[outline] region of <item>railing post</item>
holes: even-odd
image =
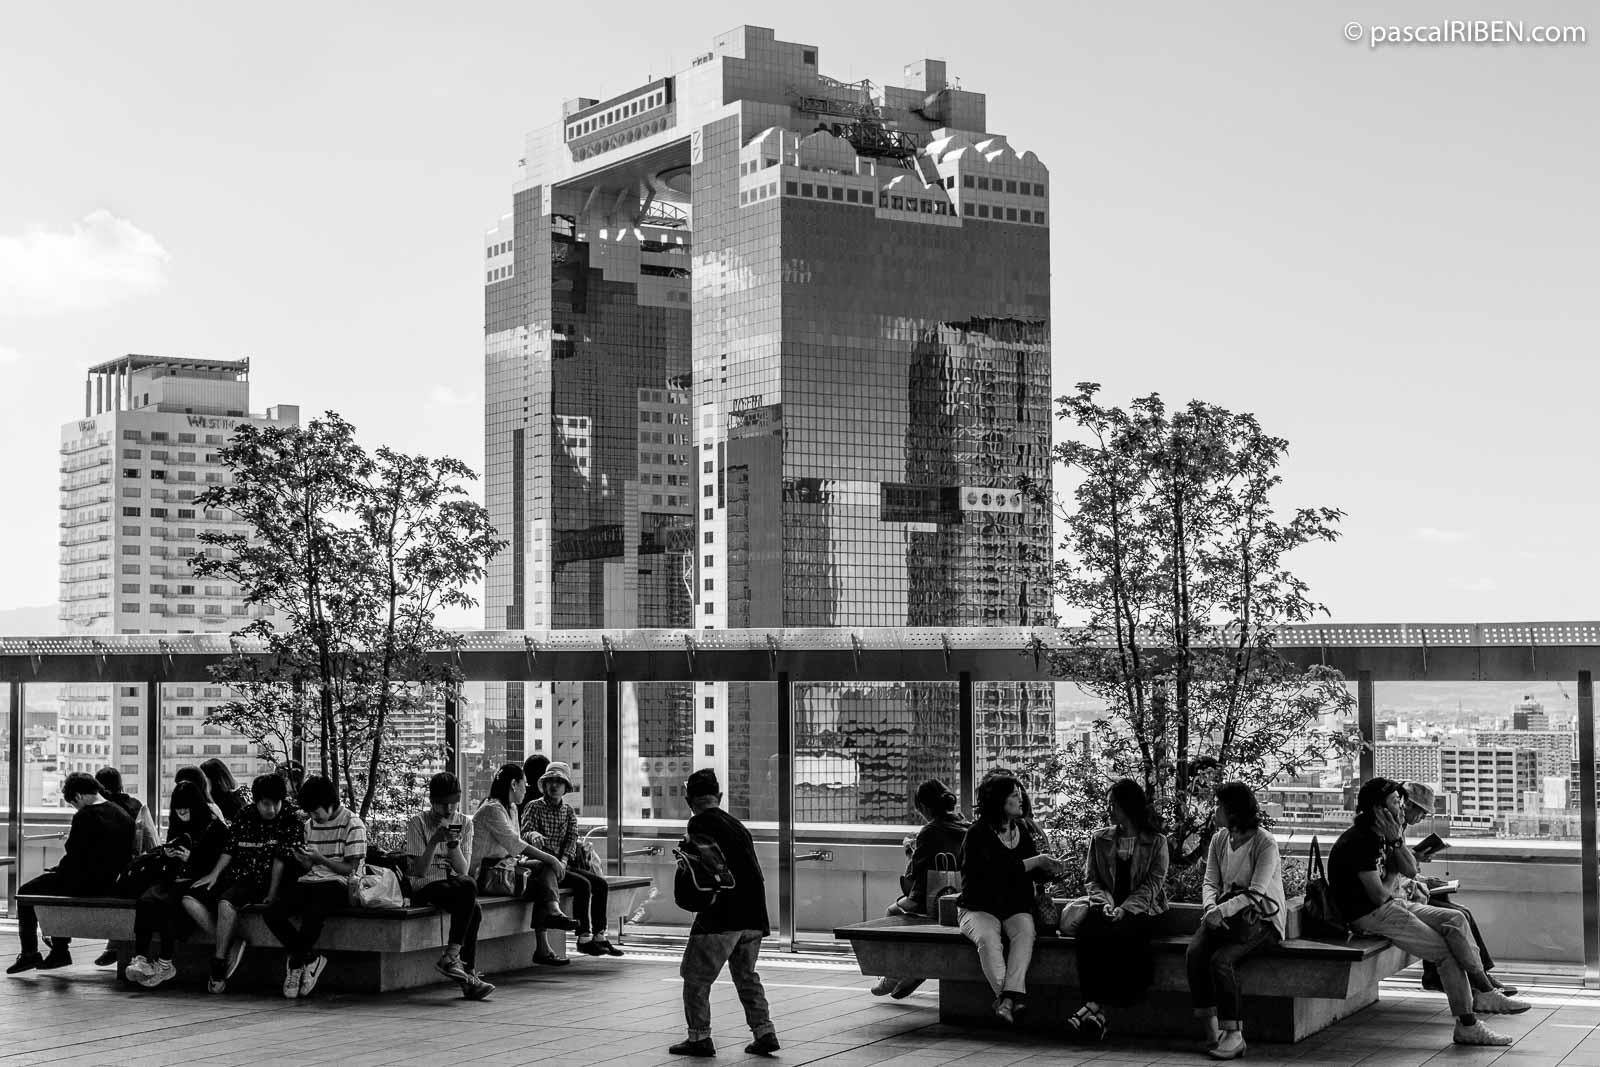
[[[976,758],[975,687],[971,671],[961,671],[958,676],[958,775],[957,794],[960,806],[969,809],[973,805],[976,775]]]
[[[613,672],[608,672],[605,681],[605,810],[608,866],[613,875],[622,874],[622,778],[621,683]]]
[[[161,802],[161,760],[162,742],[160,684],[157,679],[153,678],[147,682],[144,715],[145,755],[144,765],[145,789],[145,802],[156,824],[158,839],[162,839],[164,831],[164,811]],[[113,687],[112,714],[113,730],[119,729],[115,725],[120,707]],[[116,751],[116,738],[112,737],[112,751]]]
[[[1358,729],[1362,743],[1359,759],[1359,780],[1364,783],[1376,776],[1375,763],[1375,693],[1372,670],[1359,670],[1358,675]]]
[[[6,884],[7,916],[15,918],[15,896],[22,879],[24,778],[26,773],[24,754],[25,727],[24,716],[24,684],[19,678],[10,685],[8,720],[9,737],[8,750],[9,763],[7,828],[8,854],[13,860],[8,873]]]
[[[1600,870],[1597,866],[1594,692],[1592,671],[1580,670],[1578,674],[1578,748],[1581,822],[1582,906],[1584,941],[1584,985],[1591,988],[1600,984],[1600,898]]]
[[[778,822],[779,905],[782,947],[789,952],[796,951],[797,919],[795,905],[795,833],[793,795],[794,779],[794,727],[792,712],[790,677],[787,671],[777,674]]]

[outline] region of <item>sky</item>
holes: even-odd
[[[287,403],[343,413],[367,442],[482,463],[482,232],[507,210],[524,131],[556,121],[564,98],[608,96],[688,65],[720,32],[746,22],[818,47],[824,74],[885,84],[920,57],[944,58],[964,88],[988,94],[989,127],[1051,168],[1053,367],[1058,394],[1091,379],[1118,403],[1155,391],[1176,405],[1194,397],[1250,413],[1291,443],[1280,504],[1343,508],[1342,540],[1289,557],[1338,622],[1600,619],[1600,576],[1589,545],[1600,511],[1586,481],[1595,457],[1600,158],[1593,131],[1600,44],[1371,45],[1371,28],[1493,16],[1457,3],[1022,4],[814,5],[704,2],[675,8],[618,0],[594,18],[552,18],[548,4],[6,4],[0,15],[0,381],[0,446],[11,459],[0,541],[0,611],[55,601],[58,427],[80,415],[84,369],[127,352],[252,359],[252,409]],[[1503,10],[1525,24],[1600,28],[1592,5],[1533,0]]]

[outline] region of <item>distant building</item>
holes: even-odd
[[[1440,744],[1436,742],[1380,742],[1374,744],[1374,766],[1376,775],[1400,781],[1415,781],[1437,785],[1441,781]]]
[[[1549,729],[1548,715],[1540,702],[1533,699],[1531,695],[1526,695],[1522,701],[1513,706],[1512,729],[1518,731],[1540,731]]]
[[[1507,731],[1476,731],[1473,742],[1482,747],[1508,747],[1535,752],[1539,760],[1539,776],[1565,775],[1576,755],[1576,733],[1572,731],[1519,728]]]
[[[1520,809],[1523,794],[1538,784],[1538,756],[1531,750],[1500,746],[1475,746],[1443,745],[1440,751],[1442,789],[1456,796],[1457,810],[1464,817],[1516,814]]]
[[[201,554],[200,532],[240,528],[227,513],[199,509],[198,496],[228,478],[218,454],[241,424],[297,426],[298,407],[284,405],[257,416],[249,414],[248,362],[130,355],[89,368],[83,417],[63,425],[60,441],[60,619],[67,636],[229,633],[253,620],[242,589],[226,582],[194,578],[188,561]],[[207,713],[227,696],[220,686],[188,684],[162,686],[160,738],[149,736],[145,685],[71,685],[63,687],[60,717],[61,773],[117,766],[129,791],[144,798],[154,795],[145,776],[148,745],[160,744],[161,779],[168,783],[178,766],[221,757],[239,778],[256,774],[259,760],[246,739],[204,724]]]

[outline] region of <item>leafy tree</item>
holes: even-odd
[[[204,493],[200,506],[230,512],[245,523],[243,532],[210,531],[200,534],[208,549],[191,562],[197,576],[235,581],[251,604],[271,609],[241,631],[264,640],[269,654],[262,660],[233,656],[213,672],[217,680],[235,688],[235,697],[211,716],[270,749],[289,751],[303,738],[314,742],[322,772],[340,784],[347,803],[367,816],[391,767],[387,751],[397,713],[422,709],[441,687],[458,681],[453,669],[430,662],[429,651],[451,647],[454,639],[434,624],[440,607],[470,607],[476,603],[464,587],[482,578],[488,559],[504,546],[488,523],[486,509],[467,499],[463,484],[476,476],[460,461],[407,455],[384,447],[371,456],[355,439],[354,427],[332,411],[302,427],[241,426],[220,457],[233,479]]]
[[[1025,485],[1032,500],[1056,510],[1064,540],[1054,575],[1055,595],[1084,620],[1082,627],[1064,630],[1064,647],[1050,653],[1054,672],[1103,700],[1110,713],[1094,725],[1099,752],[1060,753],[1032,772],[1044,789],[1061,785],[1046,825],[1078,834],[1105,821],[1104,791],[1115,776],[1139,779],[1167,821],[1180,864],[1192,861],[1210,840],[1211,787],[1221,780],[1241,780],[1257,789],[1353,747],[1347,728],[1319,729],[1324,712],[1347,718],[1352,699],[1340,672],[1320,665],[1301,670],[1273,645],[1279,628],[1327,613],[1285,563],[1285,555],[1308,543],[1334,541],[1342,511],[1302,507],[1280,517],[1273,504],[1288,441],[1265,433],[1254,416],[1195,401],[1170,413],[1158,394],[1138,398],[1126,409],[1100,405],[1096,383],[1079,383],[1076,393],[1058,399],[1060,417],[1074,423],[1079,434],[1055,448],[1055,460],[1079,477],[1070,507],[1037,485]]]

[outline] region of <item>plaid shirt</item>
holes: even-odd
[[[546,843],[544,847],[564,863],[570,862],[575,854],[578,838],[578,822],[576,808],[564,803],[553,805],[541,797],[526,803],[522,814],[521,827],[523,831],[535,831],[543,836]]]

